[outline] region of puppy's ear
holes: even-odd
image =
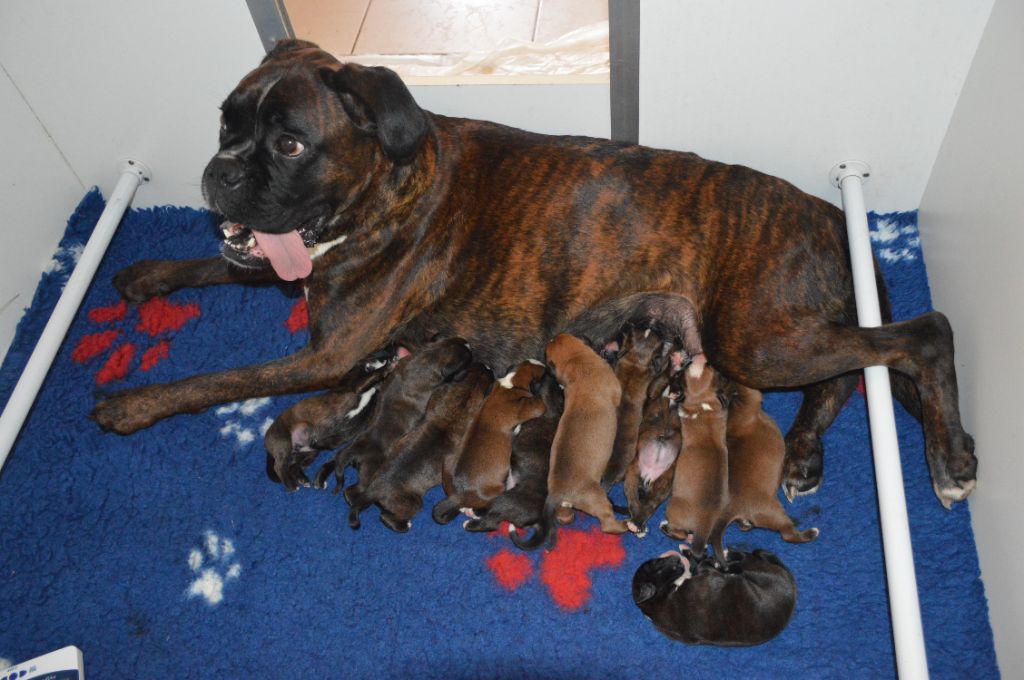
[[[633,596],[635,604],[639,605],[653,598],[657,592],[657,588],[653,583],[647,582],[633,584]]]
[[[412,160],[422,144],[428,131],[428,121],[426,115],[416,103],[408,89],[395,72],[383,67],[369,67],[347,62],[339,70],[323,69],[320,74],[325,83],[338,93],[342,104],[355,126],[364,133],[376,135],[383,150],[396,163],[403,164]]]

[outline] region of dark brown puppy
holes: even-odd
[[[665,356],[661,336],[648,328],[630,327],[626,332],[615,366],[615,374],[623,391],[617,414],[617,428],[612,454],[602,479],[602,486],[607,490],[624,478],[627,468],[636,456],[638,438],[649,387],[656,376],[665,368]]]
[[[498,382],[488,395],[472,423],[461,451],[453,460],[454,464],[446,467],[443,474],[443,484],[447,497],[434,507],[432,514],[434,520],[442,524],[450,523],[462,510],[483,511],[508,488],[514,432],[520,425],[543,414],[545,405],[530,389],[533,382],[545,374],[544,366],[525,361]]]
[[[648,521],[657,509],[670,496],[674,478],[674,465],[682,445],[682,432],[678,406],[679,393],[670,392],[668,374],[664,373],[651,383],[638,435],[636,454],[627,471],[624,481],[624,490],[627,500],[630,519],[636,525],[639,536],[646,535]]]
[[[609,533],[625,533],[629,528],[626,523],[616,518],[610,501],[600,482],[611,454],[615,436],[617,410],[621,397],[621,389],[612,369],[594,350],[574,336],[559,334],[546,347],[547,364],[564,390],[565,405],[552,445],[544,514],[533,537],[525,540],[512,533],[511,538],[521,548],[532,549],[547,541],[553,545],[556,534],[555,515],[558,508],[576,508],[600,520],[602,531]]]
[[[685,541],[692,534],[692,550],[695,555],[702,556],[708,540],[728,503],[728,454],[726,446],[726,432],[727,412],[718,398],[719,379],[716,372],[707,364],[703,355],[698,355],[685,371],[684,399],[679,408],[682,431],[682,448],[676,461],[672,491],[661,528],[669,537]]]
[[[668,552],[641,565],[634,576],[632,587],[634,602],[659,631],[670,638],[689,644],[710,644],[726,646],[746,646],[760,644],[772,639],[785,629],[795,608],[797,588],[792,575],[778,557],[764,550],[756,550],[752,553],[730,551],[728,562],[720,569],[711,558],[696,559],[690,554]]]
[[[310,345],[294,355],[267,363],[114,394],[96,406],[93,416],[102,428],[126,435],[172,415],[253,397],[333,388],[358,359],[385,345],[393,329],[427,312],[445,337],[464,337],[484,364],[504,368],[523,356],[539,356],[547,339],[571,327],[580,336],[597,337],[573,322],[597,306],[643,292],[686,296],[698,312],[701,343],[711,362],[728,377],[753,388],[801,388],[805,401],[787,438],[786,488],[792,494],[816,489],[822,473],[821,437],[856,386],[855,370],[872,364],[891,367],[896,395],[922,422],[935,491],[946,506],[966,497],[974,487],[976,467],[972,439],[961,429],[951,328],[939,312],[875,328],[858,328],[843,212],[775,177],[687,154],[585,138],[544,136],[480,121],[444,117],[421,110],[394,71],[341,63],[309,42],[282,40],[225,100],[219,151],[204,170],[203,191],[210,206],[231,221],[223,257],[182,263],[142,262],[118,274],[114,285],[133,302],[180,288],[230,282],[269,283],[278,268],[285,277],[305,276],[309,246],[316,261],[305,280],[309,303]],[[883,294],[883,319],[892,317]]]
[[[444,464],[458,456],[466,434],[493,381],[493,375],[484,365],[477,362],[470,365],[464,377],[458,381],[439,386],[431,396],[421,423],[394,443],[385,457],[387,461],[362,493],[354,492],[348,495],[350,504],[349,525],[353,528],[360,528],[359,514],[373,503],[381,508],[381,521],[395,532],[405,533],[411,526],[411,520],[422,508],[424,494],[431,488],[441,483],[441,472]]]
[[[324,394],[299,402],[280,415],[266,432],[264,442],[267,453],[267,473],[271,480],[282,483],[290,492],[301,486],[311,486],[303,468],[314,462],[320,451],[336,448],[359,432],[372,411],[372,401],[376,393],[376,385],[388,375],[399,359],[399,352],[409,353],[404,347],[394,351],[388,350],[366,358],[349,372],[338,387]]]
[[[344,483],[344,471],[349,464],[355,467],[359,475],[359,482],[346,492],[346,500],[352,492],[360,492],[367,487],[379,468],[385,461],[391,444],[408,432],[422,419],[426,405],[437,386],[461,376],[472,361],[472,354],[462,339],[450,338],[425,345],[419,351],[401,360],[393,371],[380,385],[380,391],[365,429],[350,445],[341,451],[319,471],[315,483],[316,487],[323,488],[329,475],[333,473],[336,479],[335,494]]]
[[[521,431],[513,438],[510,480],[511,486],[494,501],[482,517],[467,520],[463,525],[467,531],[493,531],[498,529],[502,522],[509,522],[513,531],[515,527],[528,527],[540,522],[547,494],[547,484],[551,447],[563,409],[564,401],[562,390],[552,374],[547,372],[534,389],[546,408],[542,416],[523,423]]]
[[[733,522],[739,522],[744,528],[757,527],[778,531],[787,542],[804,543],[815,539],[820,531],[814,528],[798,531],[779,500],[778,491],[782,476],[785,445],[781,432],[772,418],[762,408],[763,396],[759,391],[734,383],[729,388],[726,436],[728,452],[729,500],[712,533],[711,542],[718,556],[722,557],[722,542],[725,529]]]

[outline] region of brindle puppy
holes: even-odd
[[[632,588],[634,602],[659,631],[669,638],[690,644],[710,644],[726,646],[746,646],[760,644],[772,639],[785,629],[794,611],[797,597],[797,587],[792,575],[778,557],[764,550],[755,550],[752,554],[731,550],[725,567],[719,567],[711,557],[701,558],[672,551],[642,564],[634,576]]]
[[[609,533],[625,533],[629,528],[626,523],[616,518],[610,501],[600,483],[614,444],[617,410],[621,397],[621,388],[612,369],[595,351],[576,337],[560,333],[546,347],[547,363],[565,392],[565,407],[553,440],[548,480],[548,494],[542,519],[533,537],[525,540],[512,533],[511,538],[520,548],[533,549],[548,541],[553,545],[557,532],[555,516],[557,508],[575,508],[596,517],[601,523],[602,531]]]
[[[282,484],[291,492],[300,486],[311,486],[303,468],[313,462],[320,451],[336,448],[357,434],[366,423],[379,382],[383,380],[395,366],[402,351],[406,357],[409,353],[404,347],[396,351],[386,350],[367,357],[351,370],[338,387],[324,394],[299,402],[280,415],[266,432],[264,443],[267,451],[267,473],[271,480]]]
[[[544,415],[523,423],[520,433],[513,438],[511,473],[512,486],[493,501],[483,517],[467,520],[463,526],[468,531],[493,531],[499,528],[502,522],[510,522],[510,532],[516,527],[528,527],[540,522],[547,494],[547,484],[551,448],[563,409],[564,401],[562,390],[552,374],[548,373],[536,385],[535,390],[545,407]]]
[[[473,422],[463,447],[453,465],[444,470],[443,484],[447,497],[435,506],[432,513],[434,520],[441,524],[448,524],[463,508],[471,511],[486,510],[494,500],[508,488],[508,480],[511,468],[512,443],[515,432],[522,424],[543,414],[545,405],[530,389],[533,382],[543,376],[545,367],[528,361],[519,365],[515,371],[505,376],[487,397]]]
[[[344,470],[349,465],[354,466],[359,473],[359,482],[346,490],[346,500],[352,493],[364,490],[385,460],[391,444],[414,427],[422,418],[426,405],[435,389],[440,385],[462,375],[472,360],[472,354],[462,339],[450,338],[426,345],[419,351],[400,361],[398,365],[380,386],[380,392],[365,429],[349,446],[338,453],[334,460],[324,465],[317,475],[316,486],[323,488],[328,476],[333,473],[336,479],[335,494],[344,483]]]
[[[649,387],[654,379],[665,367],[662,339],[649,328],[631,328],[627,329],[615,367],[615,373],[622,390],[622,397],[618,408],[616,436],[611,457],[602,479],[602,486],[607,490],[624,478],[626,470],[637,454],[638,438]]]
[[[637,440],[637,453],[627,471],[624,482],[624,490],[627,500],[630,519],[638,527],[638,536],[646,535],[648,521],[657,509],[670,496],[674,478],[674,465],[682,444],[682,430],[677,401],[680,397],[680,392],[670,392],[668,373],[663,373],[650,385]]]
[[[373,503],[381,508],[381,521],[395,532],[405,533],[411,526],[411,520],[422,507],[424,494],[431,488],[441,483],[441,466],[457,456],[467,432],[493,381],[493,375],[484,365],[477,362],[471,365],[461,380],[438,387],[430,397],[423,421],[414,429],[395,442],[385,457],[387,461],[362,493],[353,492],[350,496],[349,525],[355,529],[360,528],[359,514]]]
[[[692,551],[700,557],[728,501],[728,455],[726,445],[726,411],[718,397],[719,382],[716,371],[706,364],[704,355],[698,355],[685,371],[685,395],[679,411],[682,422],[682,449],[676,461],[672,491],[661,528],[667,535],[678,540],[689,540],[688,534],[692,534]]]
[[[778,491],[781,480],[785,450],[784,440],[775,422],[762,408],[763,397],[759,391],[734,383],[730,386],[726,436],[728,451],[729,501],[710,538],[717,556],[722,557],[722,540],[725,529],[733,522],[739,522],[745,530],[753,526],[778,531],[787,542],[800,543],[814,540],[819,533],[817,528],[798,531],[779,500]]]

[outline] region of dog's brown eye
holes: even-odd
[[[282,135],[275,143],[275,149],[280,153],[289,157],[296,157],[303,153],[305,149],[304,145],[292,136],[288,135]]]

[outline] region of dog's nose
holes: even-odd
[[[217,155],[208,168],[209,175],[222,187],[229,190],[237,188],[245,178],[245,169],[243,164],[236,158],[226,155]]]
[[[234,189],[240,184],[244,178],[244,171],[240,164],[236,163],[226,163],[219,169],[218,180],[223,187],[229,189]]]

